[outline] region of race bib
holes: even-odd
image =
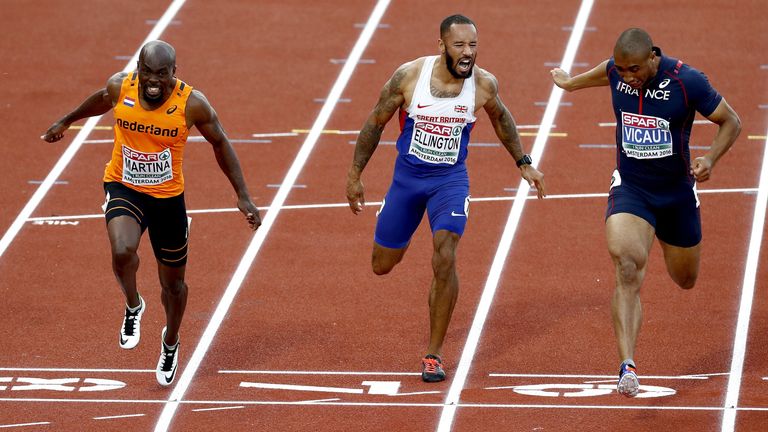
[[[622,114],[622,146],[626,155],[633,158],[640,159],[653,159],[666,157],[673,154],[673,143],[672,136],[669,130],[669,122],[664,119],[656,117],[624,112]]]
[[[425,162],[436,164],[446,164],[455,165],[458,159],[460,148],[462,132],[465,124],[450,125],[423,121],[419,121],[414,124],[409,150],[409,154],[413,155]]]
[[[163,183],[173,178],[172,163],[172,156],[169,148],[159,153],[146,153],[137,151],[122,145],[123,161],[123,182],[134,185],[155,185]]]

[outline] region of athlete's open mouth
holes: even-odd
[[[157,97],[161,95],[162,91],[160,87],[159,86],[147,85],[145,88],[145,94],[150,97]]]
[[[472,66],[472,62],[470,58],[465,58],[458,61],[457,68],[460,72],[464,73],[468,72],[471,68]]]

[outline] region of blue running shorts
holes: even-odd
[[[641,187],[636,184],[621,179],[618,171],[614,171],[606,209],[606,219],[613,214],[622,213],[629,213],[642,218],[655,228],[657,239],[674,246],[686,248],[695,246],[700,243],[702,236],[699,202],[694,185],[692,186],[683,182],[676,184],[668,184],[663,187]]]
[[[377,214],[377,222],[374,239],[377,244],[389,248],[399,249],[408,245],[413,234],[420,223],[426,209],[432,232],[444,229],[462,236],[468,217],[469,203],[469,181],[465,165],[461,164],[438,174],[426,174],[401,164],[397,161],[395,165],[392,183]]]

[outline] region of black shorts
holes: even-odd
[[[140,224],[142,234],[148,228],[149,236],[156,259],[167,266],[180,267],[186,265],[188,248],[188,221],[183,193],[172,198],[156,198],[129,188],[118,182],[105,182],[104,187],[106,197],[104,208],[106,223],[116,216],[128,216],[134,219]]]
[[[620,213],[629,213],[642,218],[654,227],[658,239],[673,246],[686,248],[695,246],[700,243],[702,236],[699,202],[695,188],[683,183],[675,185],[668,185],[662,190],[654,190],[634,184],[622,180],[617,171],[615,171],[612,180],[606,212],[606,219],[613,214]]]

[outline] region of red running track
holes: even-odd
[[[756,2],[702,3],[695,9],[653,1],[639,8],[627,1],[595,4],[575,59],[575,73],[606,58],[619,31],[636,24],[647,29],[661,47],[705,72],[743,118],[743,136],[718,166],[712,182],[701,186],[705,239],[700,284],[690,292],[676,290],[663,272],[659,251],[655,249],[643,294],[646,315],[636,358],[645,376],[643,384],[673,389],[675,394],[627,401],[601,386],[612,386],[617,362],[610,320],[611,265],[605,249],[602,226],[604,198],[577,195],[606,192],[614,150],[579,145],[613,143],[613,129],[597,125],[612,120],[607,91],[598,89],[563,96],[553,131],[568,135],[550,137],[540,162],[552,194],[565,197],[527,202],[465,383],[453,381],[509,211],[519,177],[482,114],[474,135],[469,163],[473,197],[507,199],[476,202],[459,254],[462,290],[444,350],[450,380],[434,386],[421,383],[416,373],[426,343],[430,242],[426,228],[419,229],[404,262],[389,277],[377,278],[368,269],[375,205],[356,218],[343,206],[343,183],[355,135],[322,134],[286,201],[290,205],[325,204],[319,208],[281,210],[171,421],[171,430],[436,430],[449,388],[463,388],[452,430],[512,429],[517,430],[720,430],[753,215],[765,141],[766,38],[755,38],[765,7]],[[157,422],[172,390],[158,388],[152,377],[163,320],[151,251],[143,245],[139,284],[149,301],[143,344],[127,353],[113,343],[121,315],[120,294],[111,275],[102,219],[74,218],[66,226],[51,220],[27,222],[0,259],[0,285],[11,321],[0,327],[0,425],[26,430],[151,430]],[[253,140],[252,134],[310,129],[343,65],[330,60],[347,58],[376,2],[284,1],[257,4],[190,0],[162,36],[178,49],[179,76],[207,94],[233,140]],[[76,4],[9,2],[0,20],[9,35],[0,42],[4,54],[3,117],[16,125],[4,134],[0,176],[4,187],[0,224],[4,234],[36,188],[29,180],[42,180],[74,136],[51,146],[36,138],[55,119],[120,69],[144,38],[163,9],[142,0],[125,11],[88,1]],[[477,21],[480,37],[478,64],[497,75],[503,99],[521,125],[539,125],[551,87],[547,63],[561,60],[580,2],[545,1],[511,5],[478,1],[460,10]],[[369,44],[324,130],[358,130],[388,76],[403,61],[437,52],[437,24],[456,10],[439,1],[392,1]],[[183,328],[182,375],[251,238],[237,213],[193,213],[189,276],[191,292]],[[97,215],[103,198],[99,182],[110,144],[84,144],[32,216]],[[765,388],[766,269],[759,266],[739,404],[736,430],[761,430],[768,422]],[[307,136],[303,134],[235,145],[255,199],[267,206]],[[206,143],[192,143],[186,152],[187,202],[190,210],[230,208],[235,200]],[[395,150],[384,142],[364,174],[368,201],[378,201],[388,187]],[[714,126],[696,126],[692,145],[708,145]],[[109,130],[95,130],[88,139],[109,139]],[[382,140],[396,139],[394,119]],[[523,144],[530,150],[535,137],[523,136]],[[27,389],[33,377],[43,388]],[[91,391],[103,378],[102,391]]]

